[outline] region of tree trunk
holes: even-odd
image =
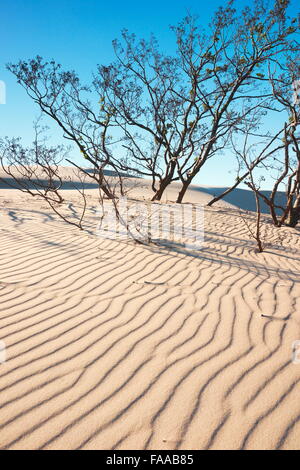
[[[151,201],[160,201],[163,194],[168,185],[172,182],[176,166],[176,162],[172,162],[170,167],[167,169],[167,173],[164,178],[160,181],[160,185],[159,188],[155,194],[152,198]]]
[[[291,227],[296,227],[300,219],[300,195],[298,195],[293,206],[290,211],[288,217],[287,221],[287,225]]]
[[[191,180],[188,180],[183,182],[182,187],[179,193],[177,198],[176,203],[182,203],[182,201],[187,190],[190,184]]]
[[[152,198],[151,201],[160,201],[163,194],[167,186],[169,185],[170,181],[166,180],[162,180],[159,188]]]
[[[256,222],[256,239],[259,253],[262,253],[264,249],[263,244],[261,240],[261,203],[259,197],[260,196],[256,193],[255,192],[256,204],[257,217]]]

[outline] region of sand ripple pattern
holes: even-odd
[[[297,449],[300,445],[300,366],[291,362],[291,344],[300,338],[300,270],[299,231],[285,229],[283,246],[277,244],[276,229],[269,233],[272,244],[264,254],[257,254],[238,215],[233,210],[207,210],[205,217],[205,242],[200,252],[154,247],[145,247],[96,238],[65,226],[42,210],[2,209],[0,221],[1,248],[0,299],[0,338],[7,344],[7,362],[0,365],[0,448],[5,449]]]

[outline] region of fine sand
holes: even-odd
[[[205,239],[201,250],[189,250],[176,244],[142,246],[131,241],[110,240],[97,236],[97,189],[88,188],[87,231],[81,231],[57,218],[44,202],[3,186],[0,190],[0,340],[6,344],[6,362],[0,364],[0,449],[300,449],[300,364],[292,361],[292,345],[300,336],[300,229],[275,228],[265,219],[263,230],[267,235],[269,244],[263,254],[258,253],[244,220],[253,225],[254,213],[242,213],[234,206],[224,202],[205,210]],[[64,189],[64,195],[69,202],[64,213],[75,217],[78,211],[76,190]],[[190,189],[185,201],[202,205],[210,199],[209,194]],[[150,192],[148,183],[142,180],[132,194],[139,199],[146,198]],[[176,186],[165,194],[168,201],[175,200]]]

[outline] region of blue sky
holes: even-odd
[[[1,46],[0,79],[5,81],[7,90],[7,105],[0,105],[0,135],[21,136],[27,144],[32,141],[32,122],[39,114],[37,109],[11,74],[5,70],[5,63],[34,57],[38,54],[47,59],[53,58],[67,69],[75,69],[83,80],[89,80],[98,63],[107,63],[113,60],[112,40],[120,36],[120,31],[125,27],[139,36],[146,37],[152,32],[156,35],[162,48],[167,51],[174,47],[174,37],[168,26],[178,23],[188,12],[198,15],[201,23],[208,23],[215,9],[224,2],[220,0],[199,1],[193,0],[153,0],[148,3],[140,1],[64,0],[15,0],[9,1],[3,0],[0,12],[0,42]],[[232,182],[234,175],[228,173],[227,162],[221,157],[217,164],[212,161],[197,177],[194,183],[225,186]],[[239,7],[249,2],[242,0],[238,1]],[[292,2],[296,10],[297,0]]]

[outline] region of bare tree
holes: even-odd
[[[296,100],[292,98],[293,90],[293,83],[299,79],[299,68],[300,52],[299,42],[295,39],[299,33],[299,13],[297,18],[291,18],[288,25],[286,19],[286,10],[281,12],[281,8],[274,9],[274,13],[279,16],[282,26],[282,36],[286,35],[286,39],[292,34],[293,39],[287,42],[286,47],[281,49],[281,53],[276,56],[272,56],[266,61],[267,68],[263,76],[259,76],[259,80],[266,83],[265,89],[268,94],[271,84],[273,99],[269,101],[269,112],[263,126],[268,129],[264,136],[266,144],[257,152],[256,157],[252,160],[250,168],[243,172],[245,169],[243,165],[238,165],[238,173],[233,185],[227,189],[221,194],[213,198],[208,204],[210,206],[222,199],[236,188],[250,176],[250,172],[265,161],[272,159],[277,160],[280,164],[275,167],[276,173],[274,186],[271,195],[270,200],[263,195],[261,195],[270,209],[275,225],[281,224],[277,221],[274,203],[278,189],[289,173],[288,166],[291,139],[285,140],[285,129],[288,129],[288,134],[293,133],[293,143],[296,137],[296,127],[290,126],[291,122],[297,124],[299,113],[296,108]],[[271,111],[275,111],[283,113],[287,113],[288,122],[282,125],[280,129],[274,133],[272,126],[274,115]],[[271,174],[274,167],[267,162],[266,165],[266,171]],[[280,2],[283,9],[288,8],[288,2]],[[249,128],[246,129],[244,134],[249,133]],[[296,153],[296,147],[292,150]],[[282,158],[277,154],[281,153]]]
[[[274,100],[281,105],[288,116],[288,122],[285,124],[283,141],[284,145],[284,157],[280,173],[274,185],[270,200],[272,205],[275,196],[281,184],[285,182],[286,190],[286,205],[280,219],[276,224],[280,226],[284,223],[294,228],[300,220],[300,100],[299,96],[292,95],[294,85],[296,80],[299,80],[300,74],[300,51],[296,60],[288,55],[285,63],[281,66],[282,72],[279,77],[275,77],[273,70],[269,68],[269,78],[272,88]],[[275,223],[277,222],[273,217]]]
[[[219,195],[214,197],[207,205],[211,206],[220,200],[224,199],[225,197],[233,191],[243,182],[250,176],[251,171],[260,166],[266,160],[267,160],[277,151],[284,149],[284,144],[278,142],[278,140],[283,133],[283,129],[281,129],[274,135],[269,137],[269,142],[258,151],[258,155],[249,163],[249,168],[245,168],[243,159],[239,159],[239,153],[233,148],[234,152],[234,156],[237,157],[237,175],[234,184]],[[245,128],[244,128],[242,133],[247,135]],[[274,142],[276,145],[275,149],[273,146]],[[267,135],[259,137],[268,137]]]
[[[47,139],[44,134],[47,129],[39,124],[40,118],[34,127],[35,137],[32,146],[28,147],[23,146],[20,138],[6,138],[0,140],[0,164],[5,177],[0,177],[4,184],[36,198],[41,199],[47,203],[53,212],[65,222],[83,230],[87,228],[83,224],[87,210],[86,183],[94,178],[93,171],[81,167],[67,157],[69,150],[60,145],[54,146],[47,145]],[[120,196],[126,196],[136,184],[125,186],[123,177],[118,174],[114,176],[105,175],[105,184],[111,194],[108,199],[102,185],[96,185],[98,192],[98,202],[104,216],[105,211],[110,203],[120,225],[124,228],[131,239],[140,244],[147,244],[152,243],[150,238],[140,236],[140,230],[139,217],[131,217],[130,224],[127,218],[119,209]],[[67,185],[68,189],[74,189],[79,196],[79,203],[74,207],[73,203],[63,198],[62,191]],[[61,164],[65,161],[74,166],[73,176],[67,176],[63,174]],[[97,173],[95,178],[97,182]]]
[[[82,230],[83,228],[82,224],[86,209],[86,199],[84,189],[84,182],[81,173],[77,174],[82,186],[73,185],[80,195],[83,205],[80,215],[76,219],[68,217],[63,210],[65,201],[61,192],[64,182],[60,173],[60,165],[67,154],[67,150],[61,146],[51,147],[47,146],[45,138],[42,138],[43,129],[37,123],[35,126],[35,139],[31,147],[24,147],[19,138],[5,138],[0,141],[0,164],[3,172],[7,178],[0,178],[6,185],[19,190],[32,196],[44,200],[57,215],[66,222],[77,227]]]
[[[291,99],[292,89],[291,85],[295,75],[290,73],[294,68],[293,64],[289,64],[287,75],[282,74],[279,79],[270,78],[273,89],[274,97],[277,102],[284,106],[282,110],[287,112],[289,120],[284,123],[284,127],[271,138],[265,138],[261,143],[256,140],[251,142],[251,133],[244,129],[243,135],[244,141],[239,147],[232,140],[232,146],[242,168],[247,169],[242,178],[246,185],[253,191],[256,202],[258,218],[257,222],[259,228],[259,223],[262,201],[268,206],[274,225],[279,227],[285,224],[292,227],[296,226],[300,219],[300,135],[298,130],[300,124],[299,101]],[[266,176],[274,182],[270,193],[261,190],[261,182],[266,180]],[[284,187],[286,195],[285,200],[279,197]],[[235,137],[238,141],[237,134]]]
[[[274,156],[273,159],[280,164],[277,167],[277,175],[269,197],[253,184],[253,181],[247,181],[246,183],[251,190],[255,192],[255,197],[259,196],[267,205],[269,208],[274,224],[279,227],[284,224],[293,227],[297,225],[300,219],[300,166],[299,137],[297,139],[295,136],[294,126],[287,127],[286,124],[284,135],[284,157],[283,162]],[[284,205],[276,202],[276,198],[281,187],[281,185],[285,185],[286,191],[286,201]],[[274,165],[265,166],[268,172],[274,171]],[[290,152],[294,152],[294,157],[293,159]],[[248,174],[252,175],[251,170]]]
[[[284,224],[293,227],[297,225],[300,219],[300,112],[300,102],[299,98],[295,97],[293,91],[293,84],[300,75],[299,57],[296,61],[287,55],[287,62],[275,65],[280,69],[281,73],[276,75],[273,70],[269,67],[269,80],[272,90],[275,103],[281,106],[281,112],[285,114],[287,119],[281,132],[281,145],[272,149],[268,154],[264,164],[265,171],[272,177],[274,181],[269,197],[253,185],[253,181],[248,181],[248,186],[266,203],[269,208],[275,226],[280,226]],[[285,202],[277,203],[279,191],[285,188],[286,197]]]
[[[63,71],[61,65],[53,61],[47,62],[38,56],[30,61],[21,61],[17,64],[8,64],[8,69],[14,74],[21,85],[39,107],[43,115],[52,118],[62,131],[64,137],[80,151],[85,163],[91,167],[92,171],[86,172],[82,163],[77,165],[73,158],[68,161],[80,170],[90,179],[97,183],[107,198],[113,199],[114,195],[109,185],[106,175],[106,170],[113,171],[118,179],[122,192],[122,180],[119,168],[112,156],[111,148],[114,144],[113,137],[109,135],[110,123],[110,115],[100,108],[99,104],[88,100],[92,92],[91,87],[83,86],[74,71]]]
[[[252,120],[253,112],[259,108],[262,114],[268,109],[271,93],[264,90],[266,68],[270,62],[276,62],[284,51],[294,51],[297,47],[295,41],[290,38],[297,29],[295,22],[288,23],[286,12],[290,1],[274,1],[273,9],[267,8],[265,2],[256,1],[253,10],[247,7],[240,13],[233,8],[235,2],[231,0],[217,11],[208,30],[198,27],[194,18],[189,16],[173,29],[177,44],[177,53],[173,56],[164,55],[159,50],[157,42],[153,37],[148,41],[138,40],[125,29],[121,41],[113,41],[117,60],[109,66],[99,66],[95,83],[104,109],[111,114],[112,123],[122,130],[124,138],[123,146],[127,150],[131,169],[152,177],[153,200],[159,200],[167,186],[173,181],[181,181],[182,185],[176,202],[181,202],[189,185],[209,159],[228,147],[229,135],[238,125],[241,129],[245,122]]]
[[[294,36],[300,27],[296,19],[288,19],[289,0],[274,0],[271,9],[264,0],[254,0],[253,8],[247,7],[240,11],[235,10],[235,0],[229,0],[225,6],[218,9],[209,27],[198,27],[194,18],[190,15],[173,28],[177,44],[177,52],[172,55],[161,54],[156,40],[152,37],[149,41],[141,40],[123,30],[122,41],[113,41],[117,61],[107,66],[98,66],[97,72],[91,85],[83,87],[75,71],[64,71],[61,66],[53,61],[46,62],[40,57],[7,66],[43,113],[55,121],[62,131],[64,137],[74,144],[93,170],[86,175],[97,183],[107,198],[114,199],[105,171],[110,170],[116,173],[122,194],[122,172],[128,172],[152,178],[153,200],[160,200],[167,186],[174,180],[182,183],[176,202],[182,201],[188,187],[209,159],[230,148],[231,134],[237,130],[242,131],[251,122],[254,130],[258,128],[261,118],[270,108],[270,102],[273,92],[266,88],[268,81],[266,72],[272,64],[277,64],[284,53],[294,54],[300,48]],[[72,164],[83,170],[83,166],[70,159]]]

